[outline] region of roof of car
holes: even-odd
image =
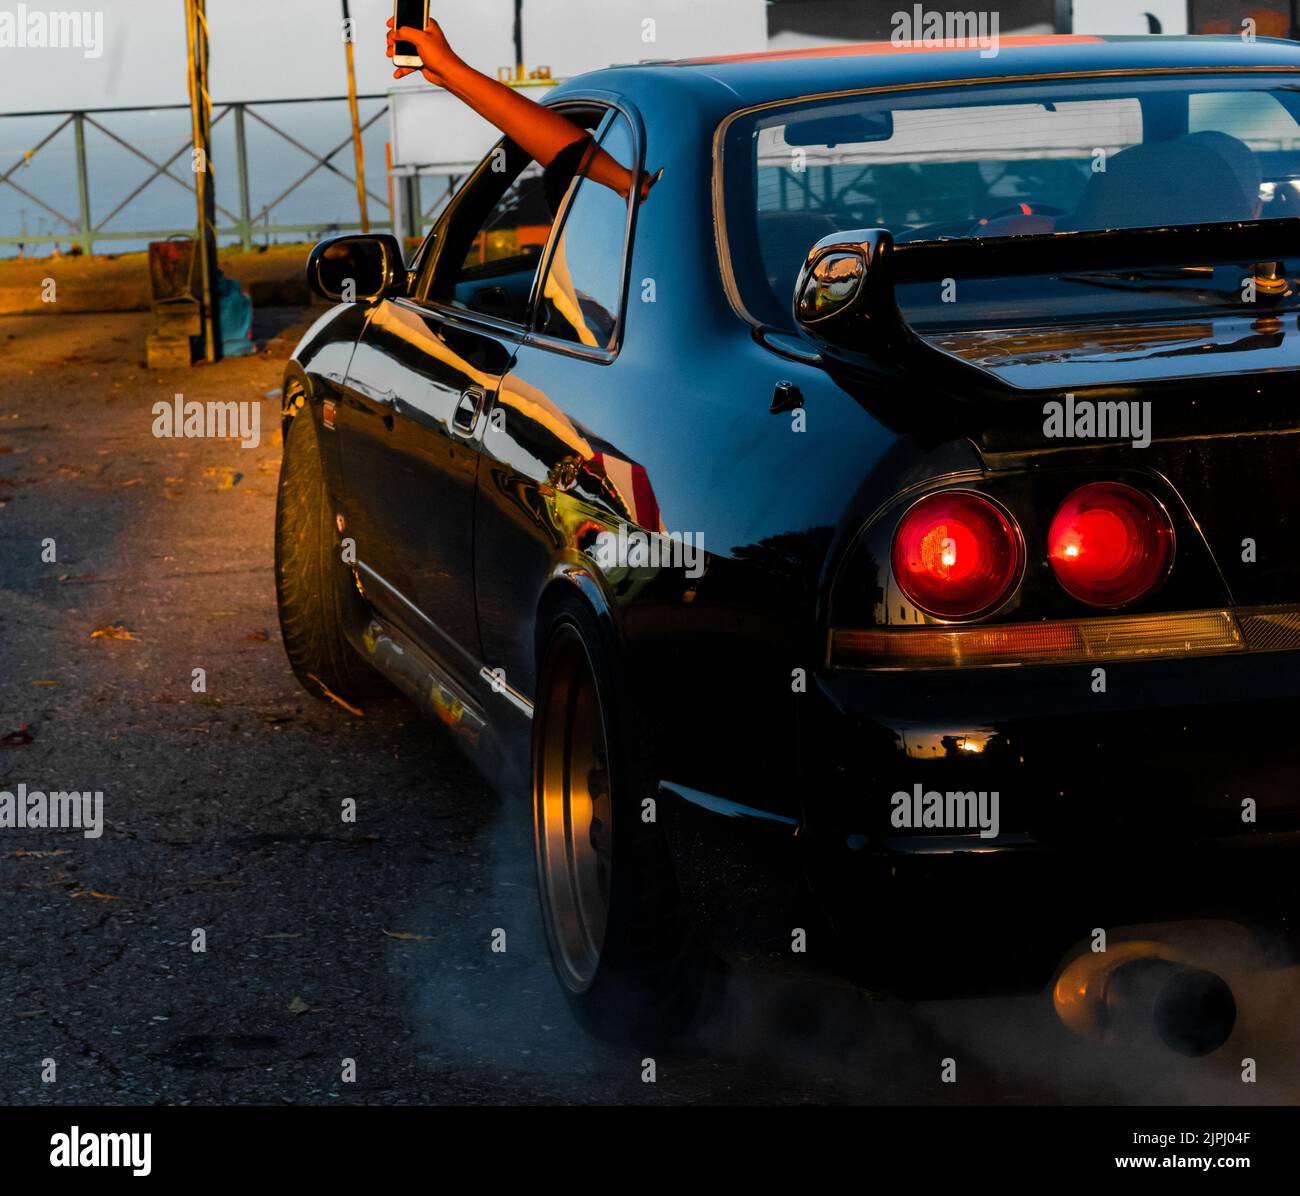
[[[876,42],[636,64],[598,71],[571,81],[557,92],[591,88],[659,95],[717,93],[714,100],[734,109],[785,99],[866,88],[1045,75],[1101,74],[1172,70],[1300,70],[1300,42],[1262,37],[1248,42],[1237,36],[1183,36],[1099,37],[1087,35],[1007,36],[997,38],[995,54],[975,46],[949,47],[940,44]]]

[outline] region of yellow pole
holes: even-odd
[[[358,201],[362,231],[366,233],[370,231],[365,180],[364,149],[360,127],[355,70],[353,31],[348,0],[343,0],[344,36],[348,86],[348,95],[354,150]]]
[[[201,298],[203,313],[205,359],[212,363],[218,359],[220,348],[216,294],[215,198],[212,184],[210,135],[211,105],[207,82],[208,56],[209,45],[204,0],[185,0],[189,67],[188,80],[191,103],[193,150],[195,155],[193,162],[198,212],[198,224],[195,251],[199,258]]]

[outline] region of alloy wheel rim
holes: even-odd
[[[602,707],[588,650],[576,628],[566,624],[558,630],[552,643],[547,685],[538,706],[539,725],[534,780],[535,837],[541,902],[552,954],[562,981],[569,990],[579,994],[590,987],[599,965],[608,921],[612,867],[612,812],[608,741]]]

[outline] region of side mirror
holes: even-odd
[[[388,295],[405,292],[407,280],[401,248],[396,238],[387,234],[344,234],[325,240],[314,247],[308,259],[307,270],[308,284],[315,293],[332,302],[375,301]]]
[[[794,298],[794,314],[797,326],[818,341],[841,341],[850,330],[864,322],[882,337],[899,324],[891,267],[893,238],[886,229],[866,229],[834,234],[819,240],[809,252],[797,280]]]

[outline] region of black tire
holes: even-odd
[[[638,722],[616,668],[614,654],[595,616],[581,599],[567,597],[552,615],[540,655],[532,750],[533,834],[542,915],[556,975],[578,1019],[598,1037],[617,1040],[655,1038],[683,1031],[697,1010],[708,973],[707,954],[692,933],[673,874],[667,843],[658,821],[643,821],[643,799],[659,799],[637,731]],[[585,722],[593,705],[603,725],[604,761],[586,770],[586,789],[574,802],[579,809],[590,798],[590,831],[565,816],[549,823],[568,827],[567,851],[552,851],[547,863],[546,792],[555,806],[559,789],[581,781],[583,752],[568,741],[566,727]],[[585,837],[604,862],[605,922],[594,952],[582,950],[598,936],[589,933],[577,949],[565,940],[574,937],[574,926],[598,920],[565,916],[581,904],[564,900],[564,881],[553,876],[578,854],[577,845]],[[595,702],[579,691],[590,686]],[[602,821],[608,813],[612,825],[606,830]]]
[[[293,672],[305,690],[326,701],[332,695],[349,702],[386,692],[384,680],[362,660],[343,635],[343,619],[348,602],[360,609],[363,601],[343,560],[321,466],[317,434],[310,411],[304,408],[291,422],[286,433],[277,494],[275,541],[275,571],[278,614],[284,646]]]

